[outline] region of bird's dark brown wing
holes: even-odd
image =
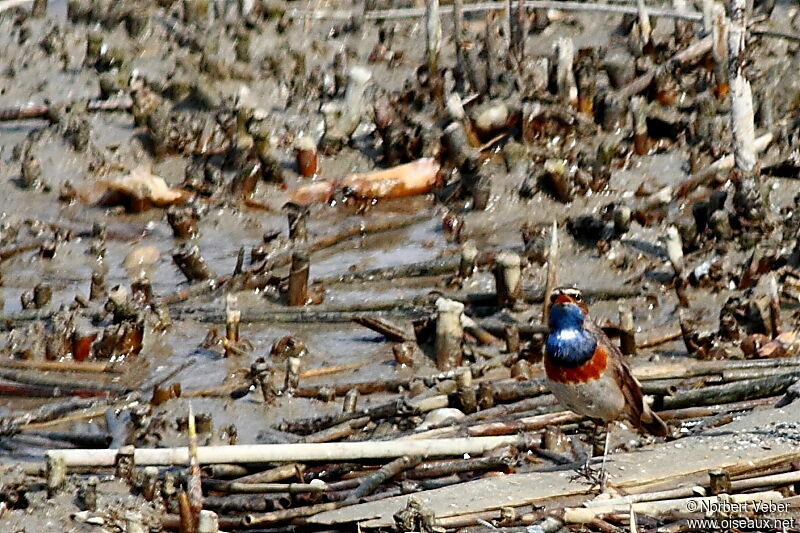
[[[655,436],[666,436],[668,432],[667,426],[644,402],[642,391],[639,383],[633,375],[618,347],[610,340],[600,327],[591,320],[587,319],[584,326],[605,348],[609,356],[609,370],[614,372],[614,377],[623,393],[626,404],[626,416],[635,426],[643,429]]]

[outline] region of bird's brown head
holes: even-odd
[[[572,287],[561,287],[554,289],[550,296],[550,306],[561,304],[574,304],[580,308],[584,315],[588,314],[588,308],[580,290]]]

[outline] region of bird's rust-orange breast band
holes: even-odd
[[[582,365],[573,368],[554,365],[550,362],[549,358],[545,356],[545,368],[548,378],[554,381],[565,384],[576,384],[585,383],[597,379],[601,376],[607,365],[608,361],[608,354],[599,343],[592,357],[592,358]]]

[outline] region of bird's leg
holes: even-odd
[[[599,476],[600,480],[601,493],[606,491],[607,487],[607,478],[606,465],[609,449],[611,430],[611,424],[607,423],[603,425],[605,425],[606,435],[602,462]]]

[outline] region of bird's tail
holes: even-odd
[[[659,437],[663,437],[667,436],[669,431],[667,426],[664,421],[649,408],[646,404],[640,418],[641,427],[643,428],[652,435]]]

